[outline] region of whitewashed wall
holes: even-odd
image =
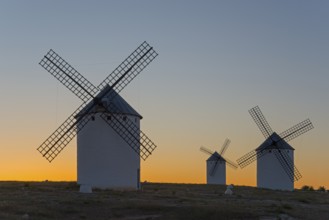
[[[257,159],[257,187],[264,188],[284,190],[287,190],[292,191],[294,188],[294,184],[286,173],[279,161],[273,152],[277,150],[273,149],[272,148],[272,152],[269,152],[260,158]],[[293,162],[294,160],[294,151],[292,150],[285,150],[292,160]]]
[[[87,125],[78,133],[77,140],[77,174],[78,184],[86,185],[90,185],[94,188],[115,188],[138,189],[140,182],[140,158],[138,154],[99,116],[99,113],[96,113],[94,121],[89,121]],[[140,128],[140,121],[139,117],[133,116],[128,116]],[[137,138],[139,139],[139,134]]]
[[[219,161],[217,165],[216,171],[215,172],[212,176],[210,175],[211,171],[214,166],[216,162],[217,161],[212,161],[207,161],[207,171],[206,169],[207,175],[207,184],[226,184],[226,163],[222,161]]]

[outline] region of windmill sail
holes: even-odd
[[[83,104],[69,116],[67,120],[36,149],[50,162],[56,157],[83,127],[87,124],[90,119],[90,116],[80,117],[82,109],[87,115],[96,105],[103,105],[102,98],[107,97],[109,101],[110,101],[144,69],[158,54],[145,42],[144,42],[127,58],[97,87],[94,86],[77,71],[56,53],[52,50],[49,51],[40,62],[40,65],[53,75],[57,79],[83,101]],[[156,147],[156,145],[140,130],[140,135],[142,139],[142,146],[141,155],[144,160],[149,156]],[[131,132],[137,132],[137,129],[131,123],[127,123],[124,125],[121,124],[120,128],[115,131],[129,144],[127,140],[131,139]],[[87,108],[87,100],[93,100],[89,104]],[[103,106],[109,114],[108,106]],[[115,109],[117,107],[112,104],[111,109]],[[140,151],[133,149],[139,154],[140,154]],[[111,82],[110,86],[107,85]]]
[[[301,178],[301,175],[297,168],[294,165],[292,160],[284,149],[287,146],[291,146],[287,144],[287,142],[312,129],[313,125],[309,119],[307,119],[301,122],[278,135],[274,132],[272,130],[258,106],[257,106],[249,110],[249,112],[266,139],[262,145],[256,149],[246,154],[237,160],[237,162],[241,168],[243,168],[272,151],[272,148],[276,158],[280,163],[282,168],[288,176],[291,181],[296,181]]]

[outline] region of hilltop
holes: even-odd
[[[118,219],[129,220],[156,219],[160,220],[167,219],[259,219],[329,219],[329,194],[324,192],[298,190],[293,192],[269,190],[243,186],[235,186],[233,190],[234,194],[230,196],[224,195],[227,186],[222,185],[186,184],[144,183],[142,191],[96,190],[91,194],[85,194],[79,193],[79,186],[74,182],[0,182],[0,219]]]

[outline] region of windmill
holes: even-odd
[[[200,151],[201,151],[207,154],[212,155],[206,160],[207,166],[207,184],[226,184],[226,164],[235,169],[239,168],[238,167],[235,163],[223,157],[223,156],[229,145],[231,141],[228,139],[226,139],[219,153],[215,151],[215,152],[212,151],[204,147],[200,147]]]
[[[287,142],[314,128],[311,121],[307,119],[299,123],[280,134],[272,131],[272,130],[258,106],[256,106],[248,111],[266,139],[259,147],[240,158],[237,161],[240,167],[243,168],[256,160],[257,160],[257,187],[292,191],[294,188],[294,181],[296,181],[302,177],[299,171],[294,165],[294,149]]]
[[[56,53],[51,49],[43,58],[39,64],[50,73],[79,98],[82,100],[82,104],[69,116],[67,120],[40,145],[37,149],[50,163],[58,155],[77,134],[77,176],[79,184],[100,188],[139,188],[140,178],[140,157],[144,160],[153,152],[156,146],[140,129],[140,121],[141,117],[118,93],[128,85],[157,55],[157,54],[147,42],[144,42],[132,53],[107,77],[96,87]]]

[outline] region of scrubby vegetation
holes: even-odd
[[[314,191],[314,190],[313,186],[303,185],[305,186],[302,186],[301,190],[306,191]]]
[[[320,186],[318,189],[318,191],[325,192],[326,192],[326,188],[324,186]]]
[[[314,191],[314,190],[313,186],[312,186],[305,185],[301,187],[301,190],[304,191]],[[324,186],[320,186],[317,190],[317,191],[322,192],[326,192],[327,191],[325,187]]]

